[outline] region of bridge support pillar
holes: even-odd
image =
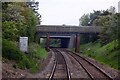
[[[75,48],[75,52],[79,53],[80,49],[79,51],[80,47],[80,34],[76,34],[76,43]]]
[[[46,46],[47,51],[49,51],[50,43],[50,34],[48,32],[47,35]]]
[[[75,44],[74,45],[75,41],[75,35],[73,35],[75,34],[71,35],[69,43],[69,49],[70,49],[74,48]]]

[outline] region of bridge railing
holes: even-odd
[[[100,27],[96,26],[56,26],[52,25],[54,26],[44,25],[39,25],[41,26],[37,26],[37,31],[40,32],[72,32],[85,33],[100,33],[101,30]]]

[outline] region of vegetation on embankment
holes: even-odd
[[[120,70],[120,64],[117,63],[119,63],[118,58],[120,56],[119,51],[120,53],[120,49],[116,49],[115,46],[116,46],[113,40],[112,42],[111,42],[104,46],[101,46],[101,44],[99,42],[89,43],[82,45],[81,44],[81,48],[82,54],[83,54],[92,58],[99,61],[100,62],[109,66],[115,69]]]
[[[46,58],[47,54],[45,48],[44,48],[38,44],[34,43],[30,43],[29,45],[29,49],[30,55],[34,58],[44,60]]]
[[[20,36],[25,36],[29,37],[29,42],[33,42],[35,39],[34,40],[36,29],[36,25],[38,24],[38,20],[39,21],[37,16],[35,15],[34,8],[28,7],[28,4],[24,2],[18,3],[20,2],[13,2],[7,3],[9,2],[3,2],[2,5],[3,10],[2,11],[2,38],[7,39],[13,41],[18,41]],[[32,5],[34,5],[33,3]]]
[[[17,64],[13,65],[14,67],[18,67],[22,69],[29,69],[31,73],[32,72],[33,73],[38,71],[39,69],[39,65],[40,67],[38,60],[44,60],[45,59],[47,55],[45,50],[39,45],[35,43],[32,43],[32,45],[29,45],[29,49],[31,49],[28,54],[26,54],[20,51],[18,47],[17,48],[17,43],[12,41],[9,41],[4,39],[2,45],[3,45],[2,48],[3,48],[2,51],[2,57],[6,60],[12,60],[16,61]]]
[[[116,69],[120,70],[120,64],[118,58],[120,55],[120,13],[117,13],[115,7],[112,7],[112,5],[109,9],[105,10],[101,10],[93,11],[92,13],[84,14],[80,19],[80,24],[83,26],[97,26],[95,27],[99,26],[101,29],[101,33],[100,31],[99,35],[85,34],[81,35],[81,45],[82,45],[80,49],[83,53],[84,54],[97,60],[100,61],[100,62],[110,66],[115,69]],[[116,43],[113,42],[117,41],[116,42]]]
[[[36,72],[39,68],[39,62],[37,61],[41,60],[43,61],[47,55],[45,50],[39,45],[33,42],[37,41],[35,39],[36,27],[40,22],[41,15],[38,13],[40,15],[36,15],[36,12],[38,12],[34,10],[38,7],[39,3],[37,2],[20,2],[22,3],[16,2],[3,2],[2,5],[2,42],[2,59],[7,60],[12,60],[18,63],[13,66],[16,67],[23,69],[28,69],[32,72]],[[19,40],[20,39],[18,38],[22,36],[28,37],[28,41],[29,47],[28,54],[21,52],[18,47]],[[34,6],[36,7],[31,7]]]

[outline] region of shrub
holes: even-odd
[[[120,50],[118,49],[113,48],[116,46],[113,40],[112,42],[111,42],[108,44],[101,47],[99,43],[98,42],[96,43],[91,43],[85,44],[81,46],[81,50],[83,51],[83,55],[84,54],[95,59],[104,64],[111,66],[112,68],[120,70],[120,65],[119,67],[120,64],[118,64],[119,62],[118,57],[120,54],[119,55]]]
[[[22,69],[30,69],[31,72],[34,73],[39,69],[39,65],[37,61],[39,59],[43,60],[44,59],[46,58],[47,54],[45,50],[46,49],[44,49],[39,45],[35,43],[31,43],[29,46],[29,51],[30,51],[28,55],[27,55],[24,53],[20,51],[15,42],[9,41],[5,39],[3,39],[2,47],[3,45],[2,52],[3,53],[2,57],[9,60],[15,60],[17,64],[18,67]]]
[[[2,47],[3,45],[2,52],[2,57],[3,57],[9,60],[15,60],[17,63],[19,68],[25,69],[26,67],[28,69],[33,67],[34,66],[31,62],[29,58],[24,54],[26,53],[21,52],[19,49],[19,47],[18,49],[14,42],[6,40],[7,39],[3,39]]]
[[[29,48],[29,53],[31,54],[33,58],[44,59],[46,58],[47,54],[47,53],[44,48],[43,48],[38,44],[34,43],[30,43]]]
[[[15,44],[16,43],[11,42],[13,41],[8,41],[4,39],[3,38],[2,49],[2,54],[4,55],[1,55],[5,58],[10,59],[8,60],[13,60],[20,61],[24,55],[23,54],[20,50],[19,52],[19,50]]]

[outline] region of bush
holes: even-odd
[[[2,57],[3,57],[9,60],[15,60],[17,63],[18,67],[22,69],[26,69],[27,67],[27,69],[36,68],[36,70],[34,72],[39,69],[37,67],[37,66],[35,61],[26,56],[25,53],[21,52],[19,49],[18,47],[17,49],[17,45],[16,47],[15,42],[9,41],[5,39],[3,39],[3,41],[2,46],[3,44],[2,53]]]
[[[30,43],[29,46],[29,52],[32,56],[32,58],[43,59],[45,59],[47,55],[47,53],[44,48],[43,48],[38,44],[34,43]]]
[[[5,40],[4,38],[3,40],[2,47],[2,51],[3,55],[1,55],[5,58],[10,59],[8,60],[13,60],[20,61],[23,57],[24,56],[22,52],[18,49],[14,42]]]
[[[43,48],[39,45],[35,43],[30,43],[29,48],[29,54],[27,55],[24,53],[20,51],[15,42],[9,41],[5,39],[3,39],[2,47],[3,45],[2,51],[2,55],[3,53],[2,57],[9,60],[15,60],[17,64],[18,67],[22,69],[30,69],[31,72],[34,73],[39,69],[39,62],[38,64],[37,60],[41,59],[39,60],[44,60],[46,58],[47,54],[44,48]]]
[[[120,50],[115,48],[116,45],[115,44],[113,40],[111,43],[110,41],[110,43],[106,45],[101,47],[99,43],[98,42],[85,44],[86,45],[81,45],[81,50],[84,52],[82,53],[97,60],[102,63],[112,67],[112,68],[120,70],[120,65],[119,67],[120,64],[117,63],[119,63],[118,60],[119,62],[118,57],[120,54],[119,55]]]

